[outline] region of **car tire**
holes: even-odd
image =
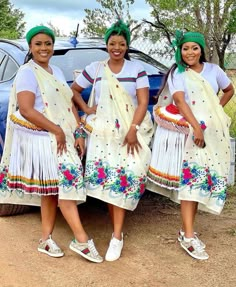
[[[21,214],[29,212],[32,208],[31,206],[10,204],[0,204],[0,216],[8,216]]]

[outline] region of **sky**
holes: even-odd
[[[13,4],[15,9],[20,9],[25,15],[24,20],[26,23],[26,32],[31,28],[37,25],[42,24],[46,25],[50,21],[53,25],[53,26],[59,28],[62,34],[70,35],[68,34],[72,31],[75,31],[79,22],[80,26],[80,31],[83,27],[83,19],[85,15],[84,9],[90,9],[101,8],[100,4],[95,0],[31,0],[10,0],[10,3]],[[135,19],[140,20],[144,18],[148,19],[150,16],[150,6],[146,4],[145,0],[135,0],[135,4],[131,5],[130,12],[131,16]]]

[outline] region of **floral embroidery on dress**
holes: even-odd
[[[132,198],[136,200],[140,199],[142,195],[145,191],[146,180],[146,176],[141,176],[139,177],[134,175],[133,172],[123,167],[111,167],[107,162],[103,162],[101,159],[97,161],[91,161],[87,162],[85,176],[85,183],[87,183],[94,186],[99,185],[103,186],[103,190],[109,189],[117,195],[123,196],[126,198]]]
[[[120,124],[118,119],[117,118],[115,121],[115,129],[116,127],[119,132]]]
[[[84,186],[83,179],[83,169],[82,165],[78,166],[76,166],[72,164],[59,164],[59,171],[60,185],[67,188],[74,187],[77,189],[78,189]]]
[[[204,131],[207,127],[204,121],[200,121],[200,126],[203,131]]]
[[[5,190],[7,187],[7,175],[8,171],[7,167],[3,167],[2,171],[0,171],[0,190]]]
[[[190,188],[190,192],[191,192],[196,189],[196,190],[200,190],[200,192],[203,196],[211,194],[210,195],[210,196],[219,200],[225,201],[226,197],[226,187],[225,189],[227,179],[219,176],[218,175],[215,171],[211,170],[208,168],[202,167],[195,163],[190,164],[185,160],[183,163],[181,175],[180,180],[180,187],[188,185]]]

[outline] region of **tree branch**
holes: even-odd
[[[155,10],[154,11],[156,14],[156,18],[155,16],[157,23],[158,24],[155,24],[145,19],[143,19],[143,22],[146,23],[155,28],[158,29],[162,30],[162,31],[168,40],[169,44],[171,44],[172,43],[171,38],[172,33],[170,31],[164,23],[160,21],[159,13]]]

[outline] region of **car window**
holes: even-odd
[[[55,65],[59,67],[64,73],[66,80],[69,82],[73,80],[73,71],[76,70],[83,70],[86,66],[92,62],[105,60],[108,56],[107,52],[104,51],[99,49],[77,49],[75,50],[71,50],[67,51],[64,55],[54,55],[51,60],[50,62]]]
[[[7,55],[0,50],[0,82],[2,81],[6,65],[6,63]]]
[[[0,50],[0,82],[8,81],[8,80],[12,79],[15,75],[18,69],[18,66],[7,54]]]

